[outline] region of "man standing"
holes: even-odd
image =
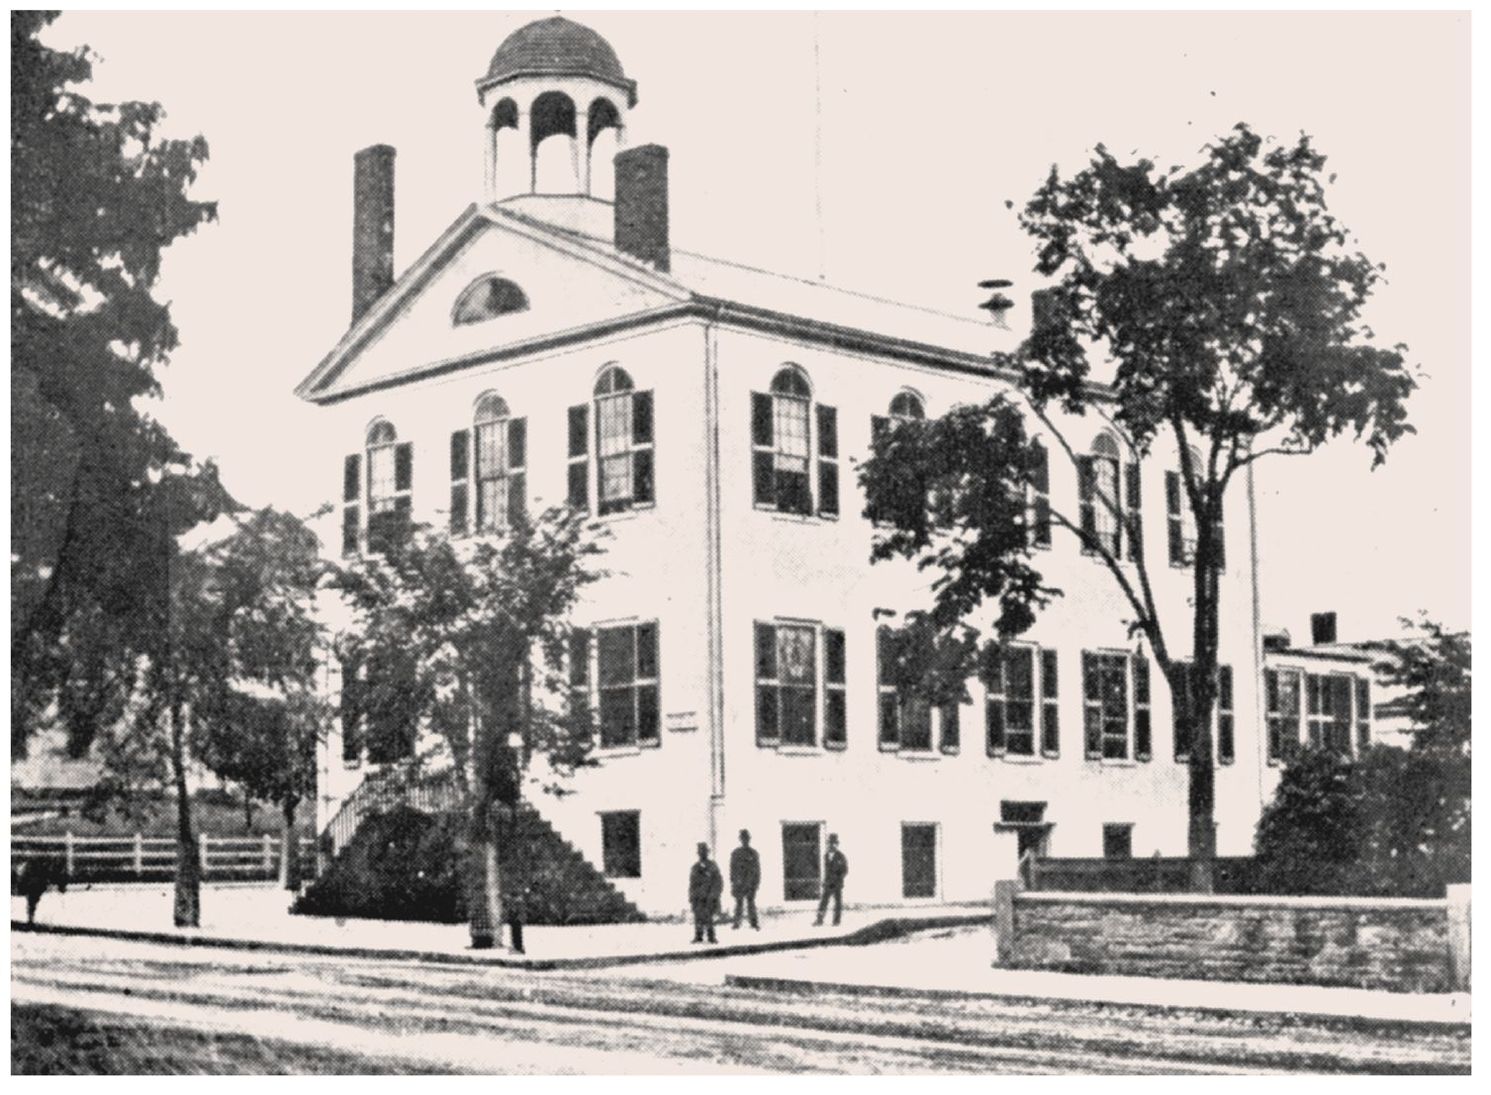
[[[760,880],[760,864],[758,852],[750,846],[750,833],[743,828],[739,834],[741,844],[732,853],[730,864],[732,894],[735,898],[734,929],[740,929],[743,909],[748,913],[749,923],[752,929],[759,930],[759,926],[755,898]]]
[[[821,926],[831,897],[834,903],[833,925],[837,927],[840,923],[842,910],[842,890],[848,867],[846,857],[839,848],[837,834],[829,834],[824,864],[824,886],[814,926]]]
[[[698,859],[692,866],[689,883],[689,899],[693,915],[695,928],[694,943],[707,942],[716,944],[715,917],[718,910],[723,888],[722,876],[716,864],[710,859],[708,845],[702,842],[698,844]]]

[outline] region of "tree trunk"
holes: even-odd
[[[485,795],[479,794],[472,820],[472,833],[467,860],[469,930],[473,949],[491,949],[497,945],[503,918],[500,871],[495,829],[490,804],[484,801]]]
[[[174,922],[177,927],[199,927],[200,921],[201,861],[192,820],[190,792],[188,787],[184,719],[181,702],[173,699],[170,710],[171,730],[172,764],[177,803],[177,846],[174,901]]]
[[[243,804],[244,814],[245,834],[252,836],[254,811],[253,801],[245,788],[243,791]]]
[[[1208,485],[1205,507],[1198,514],[1197,555],[1194,572],[1194,617],[1192,658],[1189,668],[1189,708],[1185,717],[1190,729],[1188,808],[1189,887],[1197,893],[1213,893],[1216,849],[1214,746],[1210,727],[1217,693],[1219,618],[1219,585],[1217,576],[1214,514],[1216,505]]]
[[[298,801],[293,798],[288,798],[282,803],[283,817],[283,827],[281,839],[280,870],[280,883],[285,890],[298,891],[300,879],[298,856],[298,841],[295,830],[295,818]]]

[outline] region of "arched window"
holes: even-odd
[[[906,422],[925,420],[924,404],[920,395],[908,389],[900,392],[891,400],[887,415],[872,415],[871,420],[871,432],[872,444],[877,442],[892,429]]]
[[[1120,557],[1121,539],[1120,457],[1117,443],[1111,435],[1103,432],[1095,438],[1089,454],[1079,459],[1079,511],[1085,551],[1096,554],[1100,547],[1116,558]]]
[[[379,418],[370,423],[366,431],[363,453],[347,456],[344,464],[343,553],[348,555],[357,553],[361,531],[360,523],[365,493],[368,550],[381,553],[397,538],[407,533],[412,511],[412,444],[398,442],[396,429],[389,421]],[[365,481],[361,470],[364,465],[366,469]]]
[[[480,322],[506,314],[525,311],[529,308],[529,301],[522,288],[512,281],[493,274],[487,274],[477,279],[462,292],[455,303],[452,314],[453,324],[458,326]]]
[[[894,421],[917,421],[925,419],[924,405],[921,397],[914,392],[907,390],[899,393],[892,399],[889,409],[890,418]]]
[[[593,409],[595,428],[596,466],[595,493],[598,513],[605,516],[654,504],[653,391],[636,391],[632,377],[624,369],[614,364],[603,369],[594,387],[592,403],[569,408],[569,504],[588,509],[590,493],[590,417]]]
[[[815,453],[817,462],[817,513],[822,516],[837,516],[839,507],[836,408],[813,403],[811,386],[806,374],[797,365],[787,364],[775,374],[768,393],[753,393],[751,423],[753,446],[753,493],[756,506],[805,515],[814,513],[813,464]],[[813,444],[813,425],[817,426],[817,445]]]
[[[1169,563],[1174,567],[1188,567],[1195,561],[1198,539],[1195,513],[1186,492],[1181,471],[1175,470],[1165,472],[1165,480]],[[1218,570],[1225,569],[1225,529],[1220,512],[1214,524],[1214,561]],[[1200,455],[1194,448],[1189,452],[1191,465],[1198,475],[1202,475]]]
[[[488,392],[477,401],[474,417],[474,472],[476,483],[475,500],[476,504],[475,525],[478,531],[504,530],[523,515],[525,503],[526,419],[511,417],[507,403],[495,393]]]

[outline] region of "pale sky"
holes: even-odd
[[[1308,613],[1336,609],[1343,640],[1396,633],[1396,618],[1423,610],[1457,628],[1470,626],[1470,19],[1466,13],[655,14],[575,14],[607,38],[640,90],[627,141],[668,145],[674,246],[972,315],[981,278],[1004,275],[1029,292],[1033,257],[1005,200],[1022,205],[1055,162],[1070,172],[1100,140],[1121,156],[1135,150],[1163,164],[1194,162],[1201,145],[1241,121],[1283,141],[1308,132],[1338,175],[1329,202],[1368,256],[1388,269],[1368,317],[1383,343],[1405,342],[1424,377],[1409,409],[1418,430],[1374,473],[1365,448],[1343,441],[1311,457],[1261,463],[1258,484],[1264,621],[1308,642]],[[219,202],[220,220],[170,252],[161,288],[181,332],[158,415],[193,454],[218,459],[229,487],[244,501],[308,512],[338,489],[340,469],[298,465],[295,438],[319,427],[318,414],[291,391],[344,331],[349,317],[352,153],[376,141],[397,147],[396,266],[405,268],[482,190],[482,118],[472,86],[505,36],[536,16],[504,13],[407,14],[152,13],[66,13],[45,35],[54,48],[88,43],[101,57],[89,95],[101,101],[160,100],[170,136],[206,135],[213,152],[193,195]]]

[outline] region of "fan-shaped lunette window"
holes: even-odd
[[[529,307],[529,301],[521,287],[508,279],[493,275],[485,275],[471,284],[458,298],[453,313],[453,321],[456,326],[480,322],[511,313],[526,311]]]

